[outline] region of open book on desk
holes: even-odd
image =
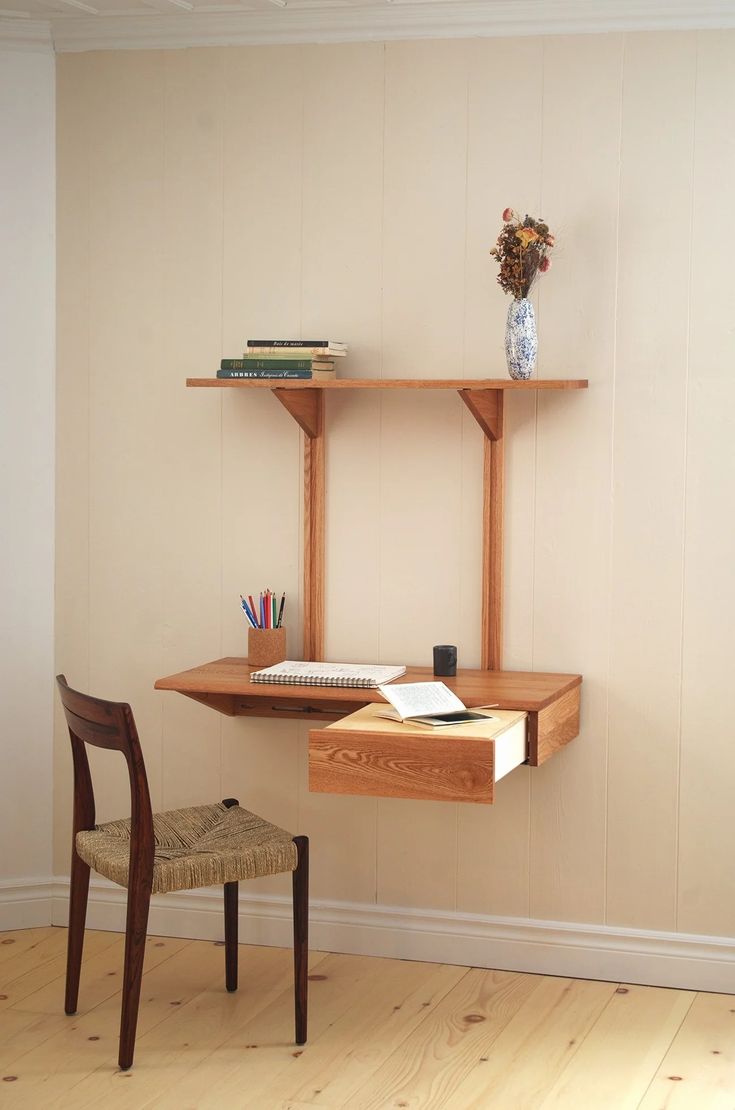
[[[437,727],[486,720],[488,715],[483,712],[467,709],[459,698],[442,682],[423,682],[419,683],[407,683],[388,687],[381,685],[377,688],[393,708],[376,710],[376,715],[393,721]],[[481,708],[493,708],[489,706]]]

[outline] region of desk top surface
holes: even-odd
[[[300,700],[318,698],[320,702],[351,700],[365,704],[384,700],[377,689],[324,687],[255,683],[250,680],[251,671],[258,669],[249,667],[245,658],[226,657],[157,680],[154,688],[193,695],[212,694]],[[502,709],[541,710],[581,683],[581,675],[500,671],[460,670],[455,678],[440,678],[469,707],[493,704]],[[398,683],[436,680],[431,667],[409,667]]]

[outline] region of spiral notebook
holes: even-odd
[[[287,660],[270,667],[254,672],[250,676],[252,682],[257,683],[290,684],[312,686],[375,688],[381,684],[389,682],[405,673],[406,666],[372,665],[341,663],[329,663]]]

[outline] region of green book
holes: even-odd
[[[277,371],[284,370],[301,371],[306,370],[311,371],[312,362],[310,358],[291,359],[291,358],[266,359],[255,357],[245,357],[236,359],[222,359],[220,366],[221,371],[244,370],[258,370]]]
[[[263,379],[278,381],[297,379],[312,379],[312,370],[274,370],[244,369],[242,370],[219,370],[216,378],[223,379],[240,378]]]

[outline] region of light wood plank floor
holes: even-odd
[[[62,1014],[66,931],[56,927],[0,934],[0,1107],[124,1110],[210,1108],[265,1110],[363,1110],[441,1108],[448,1110],[520,1110],[552,1107],[567,1110],[735,1110],[735,996],[702,993],[317,952],[311,958],[309,1045],[298,1050],[292,1042],[292,955],[289,949],[241,946],[240,990],[231,996],[224,991],[224,952],[220,944],[151,937],[148,942],[135,1067],[126,1074],[116,1068],[123,938],[117,933],[87,932],[78,1015]]]

